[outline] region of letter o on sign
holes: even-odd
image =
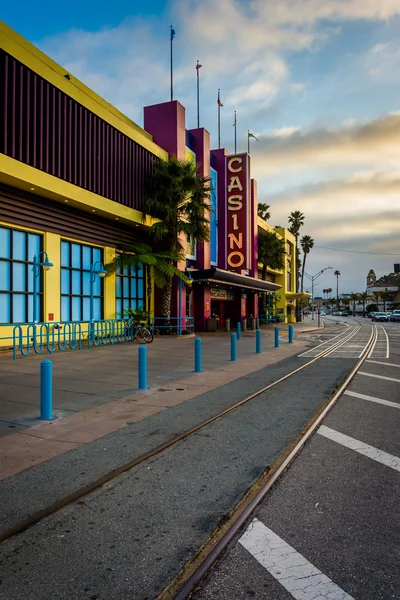
[[[228,255],[227,260],[228,264],[233,268],[237,268],[243,265],[244,261],[244,257],[242,253],[237,251],[233,252],[232,252]]]

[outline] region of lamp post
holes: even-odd
[[[107,272],[104,267],[103,263],[101,261],[97,261],[90,266],[90,336],[93,341],[94,325],[93,326],[94,318],[94,284],[96,276],[97,275],[102,278],[107,274]]]
[[[38,321],[37,316],[37,297],[38,293],[37,289],[38,279],[40,272],[40,267],[47,271],[54,266],[49,260],[47,253],[45,251],[41,251],[38,255],[34,255],[33,260],[33,268],[32,266],[33,275],[33,323],[36,323]],[[41,263],[41,258],[42,254],[44,256],[44,260]]]
[[[326,270],[334,268],[330,266],[325,268],[324,268],[316,274],[315,275],[311,275],[305,272],[305,275],[311,280],[312,286],[312,300],[311,298],[312,304],[312,318],[314,321],[314,306],[313,302],[314,298],[314,281],[323,274]]]

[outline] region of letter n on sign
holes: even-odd
[[[249,261],[250,260],[249,245],[249,225],[248,221],[250,217],[248,205],[249,183],[249,171],[248,156],[245,152],[244,154],[230,155],[226,157],[227,165],[227,216],[227,237],[226,241],[227,245],[227,269],[239,272],[250,268]]]

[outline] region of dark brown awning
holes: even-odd
[[[213,268],[202,270],[193,270],[187,271],[194,282],[213,283],[224,283],[230,285],[253,290],[255,291],[274,292],[282,288],[280,285],[251,277],[212,267]]]

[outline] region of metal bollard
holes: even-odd
[[[231,361],[236,361],[237,355],[236,342],[237,338],[235,333],[231,333]]]
[[[257,320],[258,319],[253,318],[252,321],[252,329],[254,330],[258,329]]]
[[[195,341],[195,372],[198,373],[202,372],[202,342],[201,338],[196,338]]]
[[[261,353],[261,331],[262,330],[258,329],[256,331],[256,353]]]
[[[40,420],[52,420],[52,364],[51,360],[46,360],[41,361],[40,368]]]
[[[241,338],[241,324],[239,321],[237,324],[237,340],[240,340]]]
[[[259,329],[260,327],[260,319],[258,318],[256,318],[256,326],[255,324],[256,329]]]
[[[291,343],[293,342],[294,334],[294,329],[292,324],[289,324],[288,331],[288,342]]]
[[[275,346],[276,348],[279,347],[280,343],[279,336],[279,327],[277,326],[275,326],[274,331],[275,342]]]
[[[242,324],[242,328],[243,332],[246,332],[247,330],[247,319],[245,319],[247,318],[243,319]]]
[[[138,386],[139,390],[147,390],[147,349],[145,345],[139,346],[138,359]]]
[[[225,319],[225,328],[226,332],[230,332],[230,318],[226,318],[228,319]]]

